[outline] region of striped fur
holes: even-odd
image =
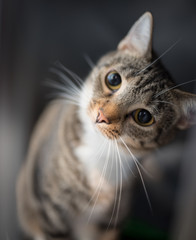
[[[152,16],[147,12],[136,22],[126,37],[120,43],[117,50],[102,57],[87,78],[81,89],[72,89],[79,92],[79,99],[74,99],[70,93],[69,98],[77,104],[68,103],[64,100],[58,100],[51,102],[42,115],[33,133],[26,161],[21,170],[17,185],[17,199],[18,211],[21,225],[25,232],[35,240],[69,239],[82,240],[118,240],[119,228],[129,211],[133,174],[134,163],[139,172],[140,163],[135,157],[141,157],[160,146],[169,142],[175,135],[177,129],[184,129],[195,123],[194,118],[196,102],[195,95],[177,90],[168,73],[158,61],[154,62],[155,58],[151,52],[152,32]],[[145,128],[134,121],[132,113],[139,108],[148,110],[155,119],[155,123]],[[118,91],[112,92],[105,83],[106,75],[114,69],[121,76],[122,84]],[[100,108],[108,122],[96,122]]]

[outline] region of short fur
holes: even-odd
[[[134,161],[139,171],[140,164],[135,157],[143,157],[149,152],[170,141],[178,129],[184,129],[195,123],[195,117],[196,96],[182,91],[176,88],[168,73],[152,54],[152,17],[150,13],[145,13],[134,25],[128,34],[120,43],[117,50],[102,57],[87,78],[79,92],[79,99],[75,99],[71,94],[67,97],[77,103],[67,103],[66,100],[56,100],[49,104],[35,128],[30,144],[27,160],[22,167],[17,186],[17,197],[18,211],[22,227],[27,234],[37,240],[67,239],[86,240],[118,239],[119,227],[126,217],[130,203],[132,180],[133,174],[130,172]],[[156,121],[150,126],[140,126],[134,119],[132,113],[139,108],[148,110]],[[105,80],[108,73],[114,70],[119,73],[123,82],[117,92],[112,91],[107,87]],[[102,120],[99,114],[101,110]]]

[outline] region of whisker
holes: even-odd
[[[170,104],[174,106],[178,106],[176,104],[166,101],[153,101],[156,103],[163,103]]]
[[[181,40],[180,38],[179,40],[178,40],[173,44],[164,52],[157,58],[151,63],[148,65],[143,69],[137,73],[136,72],[136,76],[143,72],[147,69],[154,64],[165,55],[177,45]]]
[[[100,153],[98,158],[97,160],[98,162],[101,158],[105,150],[106,146],[106,144],[105,144],[107,140],[106,138],[104,141],[97,152],[96,156],[97,155],[99,154],[97,153]],[[97,192],[99,188],[100,182],[102,180],[100,180],[93,194],[87,204],[85,208],[84,206],[84,210],[86,210],[87,206],[88,207],[95,197]],[[101,173],[101,177],[102,176],[104,171],[104,166]]]
[[[89,66],[90,66],[91,69],[94,69],[96,67],[92,60],[89,56],[89,55],[85,53],[84,56],[84,58]]]
[[[115,150],[116,150],[114,147],[114,143],[112,140],[112,144],[114,149],[113,153],[115,153],[114,160],[115,158],[116,173],[116,179],[115,183],[116,183],[115,191],[115,195],[113,208],[111,217],[107,228],[106,230],[107,232],[111,224],[112,223],[116,208],[117,203],[118,187],[117,182],[118,184],[118,171],[117,158],[117,154]]]
[[[123,177],[124,175],[127,180],[127,173],[125,169],[125,168],[122,163],[123,163],[123,159],[121,155],[120,159],[121,161],[121,166],[123,176],[122,174]],[[116,141],[119,154],[120,154],[119,147],[117,141]],[[127,159],[125,158],[126,163],[127,161]],[[127,164],[128,166],[128,163]],[[130,169],[130,168],[129,167],[129,169]],[[133,172],[132,171],[132,173],[133,173]]]
[[[135,157],[128,147],[127,145],[121,137],[120,138],[122,142],[126,148],[128,152],[129,152],[132,157],[132,158],[134,161],[135,165],[137,169],[142,183],[145,194],[150,208],[151,212],[153,212],[151,203],[147,190],[146,185],[145,185],[143,177],[139,167],[138,162],[137,162]]]
[[[148,177],[153,178],[153,177],[144,167],[139,161],[133,154],[132,152],[131,157],[132,159],[136,161],[139,166],[142,170]],[[133,173],[134,177],[136,177],[136,175],[134,174],[132,169],[130,168],[129,168],[132,173]],[[120,138],[122,142],[122,138],[120,136]]]
[[[64,66],[61,62],[57,61],[56,63],[55,61],[55,66],[60,67],[61,68],[71,76],[81,87],[83,86],[83,82],[84,82],[79,76]]]
[[[47,86],[48,87],[56,88],[57,89],[68,93],[69,92],[70,92],[76,96],[78,96],[76,97],[80,96],[81,92],[81,89],[80,89],[76,86],[73,85],[73,86],[69,84],[68,86],[61,82],[59,82],[53,79],[48,77],[48,79],[47,77],[43,83],[43,85]]]
[[[47,95],[48,97],[52,97],[63,98],[66,100],[66,99],[69,100],[70,100],[80,105],[80,102],[72,96],[71,96],[68,94],[62,92],[60,93],[61,92],[54,93],[56,92],[48,94]]]
[[[67,76],[59,70],[54,68],[50,68],[50,72],[54,73],[55,74],[59,77],[61,78],[59,79],[63,81],[63,85],[64,84],[68,85],[67,84],[71,86],[73,90],[76,90],[74,91],[80,93],[81,89],[81,86],[76,85],[76,83],[75,83]]]
[[[136,177],[136,176],[131,168],[129,163],[126,157],[124,157],[124,161],[125,161],[127,165],[129,170],[134,177]],[[122,164],[122,166],[123,166],[123,165]],[[123,169],[124,169],[124,168],[123,167]],[[126,175],[127,175],[127,174],[126,173]]]
[[[92,209],[87,221],[87,225],[89,223],[94,210],[100,194],[102,187],[102,186],[104,182],[105,175],[106,173],[109,160],[109,152],[110,146],[108,149],[107,157],[103,167],[99,182],[93,195],[89,201],[87,205],[88,207],[91,201],[92,202],[94,198],[96,198],[93,205]],[[104,149],[101,154],[99,158],[101,158],[101,156],[103,153],[105,149],[104,147]],[[104,146],[105,148],[106,147],[105,143]]]
[[[158,115],[159,113],[158,109],[154,106],[152,104],[152,106],[155,110]]]
[[[43,84],[44,85],[48,87],[50,87],[54,88],[58,90],[65,91],[67,91],[67,89],[64,85],[60,84],[53,80],[49,78],[46,78],[46,79]]]
[[[63,71],[61,75],[61,76],[65,82],[66,82],[70,85],[72,85],[72,88],[76,90],[74,91],[78,91],[78,93],[83,94],[83,95],[86,99],[86,100],[90,101],[90,98],[88,93],[87,93],[85,88],[84,87],[84,81],[76,74],[70,70],[65,67],[64,65],[57,61],[56,63],[55,61],[55,66],[60,68],[61,72],[63,70],[65,72],[64,74]],[[65,74],[66,73],[75,81],[73,82],[70,78]],[[77,86],[76,84],[77,82]]]
[[[111,162],[110,171],[108,177],[109,181],[110,180],[113,168],[113,161],[114,153],[113,149],[112,152],[110,148],[111,155],[110,156]],[[109,140],[111,147],[112,149],[112,142],[113,144],[112,140]]]
[[[119,160],[119,164],[120,168],[119,167],[120,177],[120,181],[119,186],[120,184],[120,189],[118,201],[117,210],[115,222],[114,226],[115,225],[116,227],[117,223],[119,214],[121,199],[122,195],[122,162],[121,157],[119,151],[119,150],[116,139],[115,138],[115,143],[117,150],[117,152]]]
[[[92,215],[95,208],[97,202],[100,195],[101,191],[104,181],[105,175],[107,170],[109,159],[110,144],[109,143],[108,153],[107,151],[106,163],[105,161],[104,165],[100,179],[98,186],[96,190],[95,196],[97,192],[97,197],[96,197],[92,210],[91,208],[91,212],[87,221],[87,225],[90,221],[90,219]],[[95,195],[93,198],[94,200]]]
[[[194,80],[191,80],[187,82],[179,84],[168,89],[165,89],[161,91],[157,94],[155,95],[155,99],[165,93],[171,90],[184,85],[191,83],[196,81],[196,79],[192,79]]]
[[[47,94],[47,98],[61,98],[66,99],[71,101],[75,104],[79,106],[81,106],[81,104],[79,100],[79,95],[73,91],[74,90],[68,87],[69,88],[67,88],[58,83],[54,82],[53,80],[47,79],[48,80],[44,82],[44,86],[45,85],[48,87],[52,88],[56,90],[58,90],[58,92],[55,92]]]
[[[87,92],[85,91],[84,86],[84,81],[76,74],[67,68],[61,63],[58,61],[56,61],[54,65],[62,70],[66,73],[70,75],[71,78],[72,76],[72,78],[77,84],[77,85],[74,83],[72,81],[69,77],[65,74],[64,78],[68,81],[71,82],[76,86],[87,100],[90,101],[90,98]]]
[[[47,94],[47,98],[45,99],[52,100],[58,99],[62,99],[67,103],[68,103],[81,107],[81,104],[76,101],[72,100],[74,99],[70,99],[66,96],[64,95],[66,94],[53,93],[49,94]]]
[[[49,78],[48,77],[44,83],[45,86],[53,88],[61,91],[66,93],[71,92],[72,95],[75,95],[75,97],[79,97],[80,92],[78,91],[77,93],[73,88],[67,87],[66,86],[59,83]]]

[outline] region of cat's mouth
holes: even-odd
[[[96,122],[96,126],[103,135],[112,140],[114,139],[118,139],[120,134],[118,130],[111,128],[113,127],[108,127],[105,123],[97,124]]]

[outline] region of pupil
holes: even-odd
[[[143,123],[147,123],[151,121],[152,117],[150,113],[149,112],[145,110],[141,110],[138,115],[138,118],[139,122]]]
[[[121,78],[119,74],[117,73],[112,73],[108,75],[108,81],[110,85],[114,86],[118,86],[121,82]]]

